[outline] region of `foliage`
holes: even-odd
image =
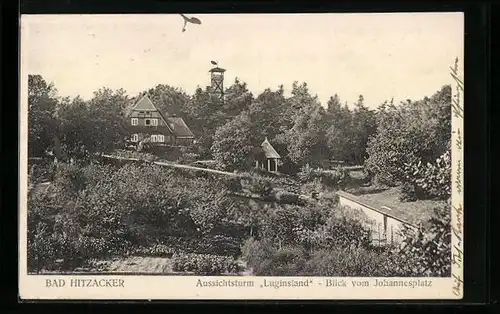
[[[377,132],[369,141],[367,151],[369,156],[365,164],[368,171],[377,177],[380,182],[392,186],[398,185],[406,181],[407,175],[405,165],[418,163],[420,161],[424,164],[434,161],[448,149],[451,135],[451,88],[448,84],[430,98],[426,97],[422,100],[414,102],[409,100],[399,106],[392,104],[384,104],[379,108],[377,116]]]
[[[314,181],[318,181],[327,186],[334,187],[338,187],[343,185],[348,182],[349,175],[347,171],[341,168],[338,168],[334,170],[329,170],[327,171],[319,169],[315,169],[307,165],[302,167],[300,172],[297,175],[299,179],[302,183],[309,183]]]
[[[222,179],[226,187],[229,191],[238,193],[242,191],[242,189],[241,178],[239,177],[227,176]]]
[[[292,161],[300,165],[304,165],[310,163],[315,166],[320,166],[329,152],[325,144],[325,110],[319,103],[316,97],[310,96],[306,82],[301,85],[294,83],[290,105],[294,109],[293,124],[291,128],[284,133],[284,141],[287,145],[289,157]]]
[[[54,85],[45,81],[41,75],[28,75],[28,152],[29,156],[42,157],[44,153],[53,149],[55,143],[54,138],[57,133],[57,121],[55,115],[57,104],[56,93],[56,89]]]
[[[242,178],[242,183],[243,187],[247,189],[252,193],[254,193],[264,197],[270,196],[273,190],[273,185],[270,180],[261,176],[252,175],[250,176],[246,176]]]
[[[277,192],[275,196],[277,202],[281,204],[297,204],[299,201],[299,195],[297,194],[286,191],[281,190]]]
[[[54,248],[50,256],[36,259],[41,260],[47,259],[84,260],[92,257],[105,256],[126,252],[130,246],[149,246],[171,236],[188,236],[196,238],[204,234],[208,235],[213,228],[223,223],[223,219],[232,206],[221,185],[207,179],[191,178],[156,166],[148,165],[139,166],[130,164],[118,167],[97,164],[81,165],[60,164],[56,172],[55,179],[51,186],[50,193],[29,195],[29,229],[33,232],[29,237],[36,253],[39,247],[45,247],[44,241],[51,241]],[[238,254],[238,245],[212,236],[212,243],[205,245],[207,251],[226,250],[226,254]],[[37,228],[36,222],[42,221],[46,224],[45,228]]]
[[[451,207],[448,202],[448,205],[440,207],[434,209],[435,215],[426,222],[422,228],[418,230],[410,229],[404,230],[404,237],[403,248],[395,252],[399,259],[398,270],[408,276],[432,276],[447,277],[451,275],[451,268],[452,264],[451,255]]]
[[[243,249],[244,256],[248,256],[247,263],[251,267],[254,274],[258,276],[333,276],[337,277],[356,276],[390,276],[395,274],[391,267],[393,264],[390,256],[359,247],[331,247],[308,251],[298,246],[288,246],[276,249],[269,241],[257,241],[254,239],[249,239],[245,244]]]
[[[140,152],[133,150],[118,149],[113,152],[113,155],[120,157],[138,159],[148,161],[154,161],[159,159],[158,157],[152,154],[145,152]]]
[[[197,254],[189,253],[187,254],[174,254],[172,258],[172,267],[174,271],[189,272],[194,272],[200,275],[220,275],[226,273],[234,274],[239,272],[240,268],[237,262],[231,257],[206,254]]]
[[[330,247],[332,248],[313,251],[299,274],[303,276],[324,276],[339,277],[354,276],[358,277],[389,276],[394,276],[395,272],[392,268],[392,262],[391,257],[385,254],[358,247],[341,248],[337,247]]]
[[[165,257],[171,257],[176,251],[176,250],[167,245],[163,244],[155,244],[155,245],[147,247],[142,246],[136,247],[130,252],[131,251],[127,252],[131,255],[142,256]]]
[[[420,160],[419,162],[405,165],[405,171],[407,175],[405,179],[405,183],[412,186],[416,189],[420,190],[423,195],[419,198],[435,198],[445,200],[451,196],[451,161],[450,150],[448,150],[438,157],[434,163],[427,163],[424,165]]]
[[[221,167],[223,169],[230,170],[247,168],[252,161],[249,157],[252,156],[255,147],[254,142],[251,137],[251,131],[252,125],[250,119],[247,115],[240,115],[216,131],[213,144],[211,149],[214,158]]]

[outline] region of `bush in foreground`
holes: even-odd
[[[236,260],[231,257],[206,254],[195,254],[191,253],[185,254],[174,254],[171,261],[172,263],[172,270],[180,272],[193,272],[200,275],[212,275],[231,274],[235,274],[239,272],[240,268]]]

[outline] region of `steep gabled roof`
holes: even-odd
[[[266,137],[264,141],[261,145],[263,151],[266,158],[280,159],[281,158],[272,145],[271,145]]]
[[[141,97],[132,110],[158,110],[154,104],[152,102],[149,97],[146,94],[142,97]]]
[[[131,107],[127,113],[127,117],[134,111],[139,111],[137,110],[145,111],[154,110],[158,112],[163,120],[165,121],[166,125],[172,134],[179,138],[194,138],[194,134],[192,132],[181,117],[172,117],[158,109],[147,95],[147,93],[140,98],[132,108]]]
[[[194,135],[182,118],[178,117],[167,117],[166,120],[169,126],[169,127],[173,132],[176,137],[183,138],[192,138],[195,136]]]
[[[148,111],[155,110],[159,111],[147,95],[148,94],[144,94],[144,95],[138,97],[135,99],[139,99],[136,102],[135,100],[133,105],[126,108],[125,113],[128,118],[134,111]]]

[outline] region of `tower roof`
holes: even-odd
[[[227,70],[224,69],[219,67],[216,67],[211,69],[208,71],[211,73],[215,72],[222,73],[223,73]]]

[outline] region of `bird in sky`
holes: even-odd
[[[185,16],[184,14],[179,14],[183,17],[184,20],[184,24],[182,30],[182,32],[184,32],[186,31],[186,27],[187,23],[190,23],[200,25],[201,23],[201,22],[198,18],[194,17],[190,17],[190,18]]]
[[[211,64],[216,65],[217,65],[219,64],[215,61],[211,61]]]

